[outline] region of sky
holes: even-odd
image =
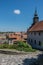
[[[37,12],[39,17],[39,20],[43,20],[43,0],[0,0],[0,31],[5,31],[3,32],[7,31],[11,31],[18,32],[23,31],[27,31],[27,30],[31,24],[32,24],[35,10],[35,8],[37,8]]]

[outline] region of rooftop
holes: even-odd
[[[40,21],[38,22],[29,29],[30,32],[37,31],[43,31],[43,21]]]

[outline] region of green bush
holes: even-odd
[[[7,48],[8,48],[8,44],[0,44],[0,49]]]
[[[19,47],[29,47],[28,44],[25,43],[21,41],[19,41],[17,42]]]
[[[33,48],[28,44],[21,41],[18,41],[17,44],[9,45],[8,43],[6,44],[7,43],[1,44],[0,45],[0,49],[15,49],[21,51],[32,52],[37,51],[35,49],[31,49]]]

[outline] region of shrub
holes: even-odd
[[[0,49],[15,49],[21,51],[32,52],[37,51],[35,49],[31,49],[33,48],[28,44],[21,41],[18,41],[17,44],[9,45],[8,43],[0,44]]]

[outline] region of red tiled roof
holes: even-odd
[[[29,30],[30,32],[33,31],[43,31],[43,21],[41,21],[32,26]]]
[[[9,33],[8,38],[13,40],[14,41],[22,41],[20,40],[24,41],[22,40],[26,41],[23,39],[28,37],[27,36],[25,33],[22,35],[24,37],[21,37],[21,35],[17,34],[18,35],[14,34],[10,34]]]
[[[9,34],[8,37],[11,38],[17,38],[17,35],[11,34]]]

